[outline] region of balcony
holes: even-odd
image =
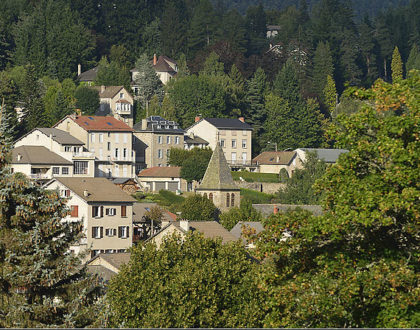
[[[51,177],[50,175],[43,173],[38,173],[34,174],[30,174],[30,178],[35,180],[50,179]]]
[[[95,154],[91,152],[87,152],[83,151],[84,152],[77,152],[72,154],[73,159],[78,159],[87,158],[92,159],[90,158],[95,158]]]
[[[258,166],[257,163],[250,160],[244,160],[238,159],[236,160],[227,160],[228,165],[232,168],[239,168],[252,167],[256,167]]]

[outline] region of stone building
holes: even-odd
[[[223,211],[235,206],[240,207],[240,190],[236,185],[232,177],[230,169],[228,165],[221,146],[217,143],[200,186],[195,190],[200,194],[210,199],[216,207]]]

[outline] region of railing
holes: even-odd
[[[250,166],[252,167],[257,166],[257,163],[252,161],[242,160],[238,159],[240,160],[227,160],[228,165],[231,166],[241,166],[246,167]]]
[[[37,180],[38,179],[50,179],[50,176],[46,174],[41,173],[38,173],[34,174],[30,174],[30,178],[33,179]]]
[[[116,109],[116,111],[118,114],[122,113],[126,114],[130,114],[131,113],[131,109]]]
[[[79,152],[77,153],[73,153],[73,158],[94,158],[95,156],[95,154],[91,152]]]

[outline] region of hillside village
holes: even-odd
[[[420,189],[420,143],[419,138],[420,58],[419,1],[390,2],[380,11],[377,4],[355,6],[344,0],[269,2],[245,5],[235,1],[187,0],[123,1],[97,0],[4,0],[0,7],[0,326],[7,328],[58,327],[75,328],[240,328],[385,327],[412,328],[418,326],[420,303],[419,249]]]

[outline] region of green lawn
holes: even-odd
[[[267,204],[271,203],[275,196],[271,194],[268,194],[248,189],[240,189],[241,191],[241,197],[248,199],[254,204]]]
[[[142,193],[140,192],[133,195],[139,202],[144,203],[149,203],[153,202],[161,206],[170,210],[174,210],[186,199],[182,196],[166,190],[160,190],[159,193],[154,194],[152,193]]]
[[[246,182],[271,182],[278,183],[279,181],[279,177],[277,174],[271,173],[262,173],[243,171],[231,171],[233,179],[239,181],[241,176]]]

